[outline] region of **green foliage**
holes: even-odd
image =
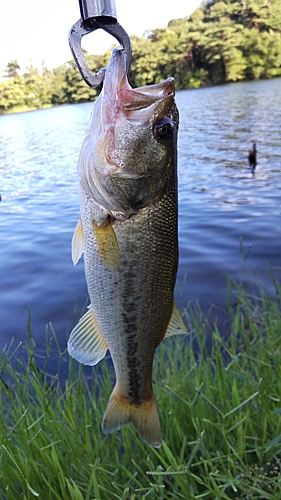
[[[45,500],[97,500],[188,499],[251,500],[266,499],[279,500],[281,496],[281,348],[280,285],[273,280],[277,295],[271,300],[263,291],[257,296],[250,295],[238,285],[229,285],[228,322],[229,339],[225,340],[215,325],[211,325],[198,308],[187,308],[190,326],[196,339],[197,350],[193,352],[191,338],[182,336],[166,340],[156,352],[154,367],[154,385],[159,407],[164,441],[159,450],[142,443],[132,425],[105,437],[100,431],[103,412],[113,384],[112,367],[104,360],[97,366],[83,373],[83,367],[69,358],[69,373],[66,380],[60,380],[60,366],[66,365],[66,352],[60,350],[54,332],[47,336],[45,356],[39,357],[30,334],[27,346],[27,360],[23,361],[11,344],[0,360],[0,500],[32,499],[39,496]],[[55,353],[59,360],[57,376],[48,375],[48,363]]]
[[[24,80],[18,76],[8,80],[5,82],[0,82],[0,110],[7,110],[14,107],[18,105],[23,106],[25,103],[25,98],[26,90],[24,86]]]
[[[9,78],[13,78],[19,75],[18,71],[20,70],[20,67],[17,61],[15,60],[11,60],[7,65],[6,69],[4,70],[5,76],[5,77]]]
[[[130,78],[133,86],[139,86],[157,83],[170,76],[174,76],[178,90],[249,79],[269,78],[281,75],[281,0],[207,0],[188,18],[171,20],[166,28],[147,32],[143,38],[132,36],[133,55]],[[30,65],[23,77],[19,76],[19,66],[16,60],[9,62],[4,72],[7,80],[0,83],[0,113],[23,109],[29,109],[60,104],[85,102],[96,98],[98,91],[88,87],[81,77],[72,59],[58,68],[48,71],[45,66],[42,73]],[[107,64],[109,53],[104,56],[90,55],[85,53],[90,70],[96,72]]]
[[[190,88],[246,79],[266,78],[281,75],[281,30],[279,13],[281,8],[281,0],[250,0],[246,1],[230,0],[216,0],[205,3],[188,18],[171,20],[166,29],[157,29],[147,34],[146,38],[132,38],[134,51],[131,76],[134,86],[143,85],[158,82],[172,75],[176,79],[177,89]]]
[[[51,71],[44,67],[42,72],[30,65],[22,76],[13,76],[12,71],[15,71],[16,61],[9,62],[5,72],[9,74],[9,79],[0,83],[0,112],[34,109],[62,104],[85,102],[96,99],[97,94],[97,90],[89,87],[82,78],[73,60]],[[88,62],[89,66],[94,72],[98,71],[101,58],[100,56],[90,56]]]

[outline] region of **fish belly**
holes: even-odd
[[[96,232],[93,228],[93,220],[97,217],[89,199],[84,194],[84,218],[82,218],[85,241],[84,257],[86,278],[91,302],[91,307],[103,338],[110,350],[116,374],[116,385],[108,406],[110,413],[118,413],[122,421],[111,423],[109,417],[105,415],[103,426],[104,432],[110,432],[127,424],[129,419],[135,424],[144,440],[156,446],[160,438],[148,436],[147,415],[155,413],[154,420],[159,419],[152,388],[152,366],[155,349],[164,338],[173,311],[173,297],[178,261],[176,193],[170,188],[156,205],[142,209],[135,215],[121,222],[116,220],[111,224],[116,238],[116,244],[107,251],[120,254],[111,260],[118,263],[115,267],[109,265],[101,250]],[[142,419],[146,424],[142,430],[132,415],[132,408],[140,415],[140,408],[147,409]],[[121,407],[125,407],[131,414],[122,420]],[[159,432],[155,429],[150,432],[162,435],[159,427]]]

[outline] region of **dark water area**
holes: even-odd
[[[281,79],[269,81],[248,82],[179,93],[178,100],[181,116],[181,124],[179,146],[180,254],[180,264],[179,283],[185,271],[187,276],[183,300],[199,300],[205,312],[211,303],[224,310],[227,276],[245,283],[262,285],[270,294],[275,292],[268,270],[268,265],[277,279],[281,277]],[[257,145],[257,166],[253,173],[248,165],[248,154],[254,141]],[[244,265],[242,252],[245,256],[250,248],[250,253]]]
[[[210,88],[177,92],[177,102],[180,113],[179,156],[179,226],[180,260],[176,293],[176,300],[181,308],[198,301],[205,314],[214,305],[209,318],[224,328],[228,276],[239,281],[242,275],[246,286],[259,283],[272,295],[274,290],[268,270],[268,264],[277,279],[281,278],[281,79],[242,83]],[[0,226],[1,248],[0,271],[0,349],[5,349],[13,336],[16,343],[26,340],[28,313],[30,307],[32,333],[39,350],[44,351],[46,331],[51,323],[63,348],[74,324],[80,316],[87,303],[87,293],[82,260],[74,267],[71,260],[71,239],[79,214],[78,184],[76,167],[80,148],[87,129],[92,103],[87,103],[0,117]],[[249,167],[247,157],[253,141],[257,144],[257,166],[253,173]],[[251,244],[250,253],[244,265],[241,253],[241,238],[245,254]]]

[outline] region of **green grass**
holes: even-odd
[[[60,365],[57,376],[48,375],[47,366],[53,351],[50,337],[46,350],[46,368],[39,370],[36,365],[36,350],[31,338],[27,346],[28,362],[20,361],[19,351],[14,353],[12,345],[0,362],[0,500],[11,500],[41,498],[45,500],[140,499],[272,499],[281,500],[280,466],[281,454],[281,350],[280,285],[275,282],[276,298],[270,300],[263,291],[258,297],[249,296],[237,286],[228,303],[237,305],[229,307],[229,339],[225,341],[216,326],[209,325],[199,310],[189,310],[189,319],[199,346],[198,352],[193,352],[191,338],[181,336],[166,340],[156,352],[154,370],[154,387],[159,406],[164,441],[161,449],[154,449],[141,442],[132,425],[112,435],[103,436],[100,429],[103,412],[112,387],[114,377],[111,366],[105,360],[91,370],[91,376],[86,378],[82,366],[70,359],[68,379],[58,384]],[[211,349],[206,348],[207,330],[212,339]],[[68,353],[59,351],[60,363],[64,363]]]

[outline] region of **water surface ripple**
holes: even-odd
[[[228,275],[239,281],[243,270],[243,280],[249,284],[257,280],[272,294],[273,289],[267,268],[270,264],[276,277],[281,280],[281,147],[281,79],[235,84],[204,89],[177,92],[177,101],[180,113],[179,154],[179,220],[180,262],[176,292],[176,298],[180,306],[199,301],[204,312],[213,304],[217,306],[211,314],[223,324]],[[57,333],[60,343],[64,345],[69,332],[87,301],[87,295],[82,261],[74,269],[71,259],[71,239],[79,214],[79,206],[76,164],[91,112],[92,104],[88,103],[0,117],[0,190],[1,194],[0,213],[1,258],[0,263],[1,294],[0,305],[0,348],[5,347],[13,336],[17,341],[26,339],[26,324],[30,307],[33,336],[39,346],[44,344],[46,327],[51,322]],[[254,173],[248,168],[247,155],[253,141],[257,143],[258,163]],[[245,254],[251,244],[251,251],[242,270],[241,237]]]

